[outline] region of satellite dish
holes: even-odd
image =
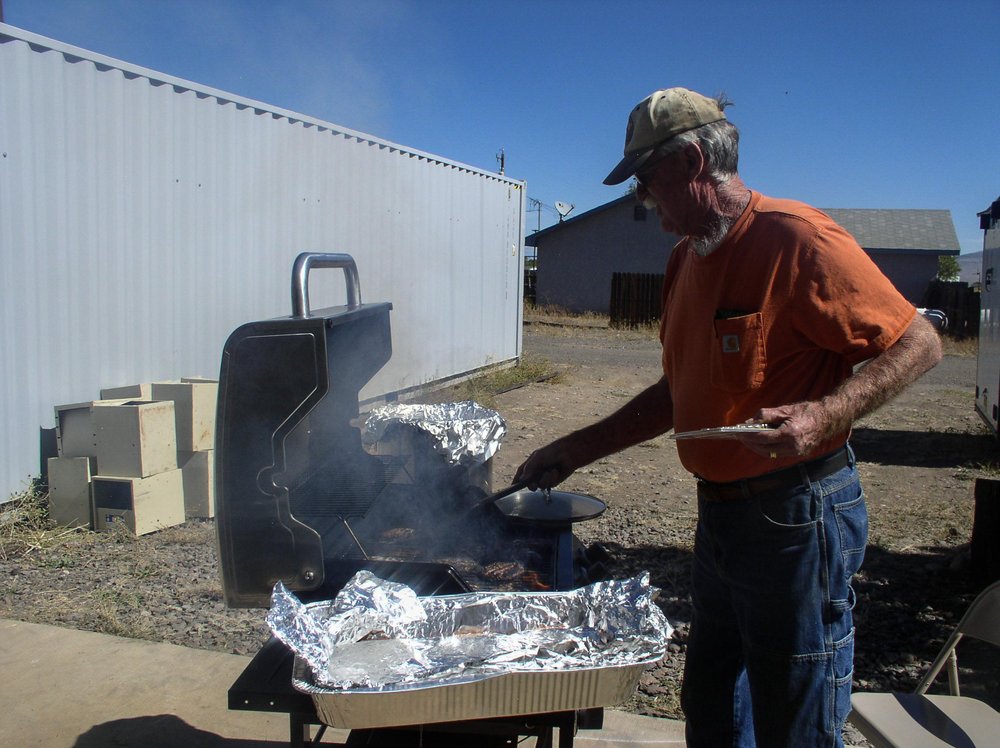
[[[560,221],[564,218],[573,210],[575,206],[571,204],[563,203],[565,202],[555,201],[555,207],[557,211],[560,215]]]

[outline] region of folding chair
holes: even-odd
[[[1000,713],[981,701],[960,695],[956,646],[965,635],[1000,646],[1000,581],[982,591],[973,602],[912,694],[890,693],[855,693],[852,697],[852,712],[848,720],[877,748],[973,748],[1000,745]],[[927,688],[946,664],[950,695],[927,695]]]

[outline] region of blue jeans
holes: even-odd
[[[801,480],[778,490],[731,501],[710,501],[700,494],[692,576],[693,618],[689,637],[681,699],[686,719],[686,740],[689,748],[775,748],[842,747],[841,730],[850,709],[854,633],[852,615],[855,598],[849,581],[862,563],[868,530],[867,510],[849,446],[849,465],[815,483],[800,469]]]

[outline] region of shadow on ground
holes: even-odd
[[[875,429],[862,427],[854,429],[851,436],[851,443],[860,461],[880,464],[932,468],[969,466],[1000,462],[1000,445],[994,437],[984,433],[938,432]]]
[[[627,548],[615,543],[603,543],[613,560],[612,576],[616,578],[626,578],[645,571],[650,572],[650,583],[661,591],[656,601],[670,621],[691,621],[690,574],[692,554],[689,550],[670,546],[652,546],[646,545]]]
[[[165,714],[114,720],[94,726],[79,736],[74,744],[74,748],[106,748],[111,745],[120,748],[176,748],[180,746],[187,748],[275,748],[288,743],[226,738],[191,726],[175,715]]]
[[[863,567],[853,583],[857,596],[855,611],[856,640],[854,681],[856,690],[912,692],[972,600],[989,582],[976,576],[968,564],[967,547],[926,547],[900,553],[869,545]],[[662,591],[657,601],[671,622],[689,622],[691,618],[690,587],[691,551],[682,548],[647,546],[628,548],[610,545],[615,575],[650,571],[651,583]],[[1000,649],[970,640],[959,645],[958,654],[964,694],[979,698],[1000,709]],[[686,627],[680,627],[674,640],[682,657],[686,641]],[[942,673],[930,692],[946,693],[947,681]]]
[[[854,583],[858,599],[855,609],[856,640],[855,683],[863,690],[911,692],[917,684],[973,599],[989,582],[974,573],[968,562],[967,547],[925,547],[902,553],[893,553],[876,546],[869,546],[863,566]],[[1000,650],[969,639],[958,646],[963,695],[975,696],[1000,709]],[[942,672],[929,691],[947,693],[947,680]]]

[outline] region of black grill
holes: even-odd
[[[226,604],[233,607],[268,607],[274,583],[281,580],[305,602],[332,598],[358,570],[369,569],[382,578],[407,584],[424,596],[490,589],[570,589],[588,580],[570,524],[543,527],[514,523],[497,511],[466,512],[492,489],[489,466],[447,465],[419,435],[396,435],[366,450],[357,425],[360,390],[390,358],[389,303],[361,304],[352,259],[342,255],[302,255],[293,271],[293,316],[244,324],[226,342],[222,358],[216,431],[216,521]],[[288,712],[293,723],[292,741],[301,744],[302,725],[318,722],[310,700],[290,687],[291,653],[272,638],[230,690],[230,708]],[[309,312],[306,287],[309,265],[345,268],[348,281],[348,305]],[[575,714],[533,715],[534,726],[577,724]],[[514,561],[524,570],[508,578],[491,573],[490,565]],[[478,721],[466,733],[480,729],[503,720]],[[597,709],[587,719],[598,724]]]

